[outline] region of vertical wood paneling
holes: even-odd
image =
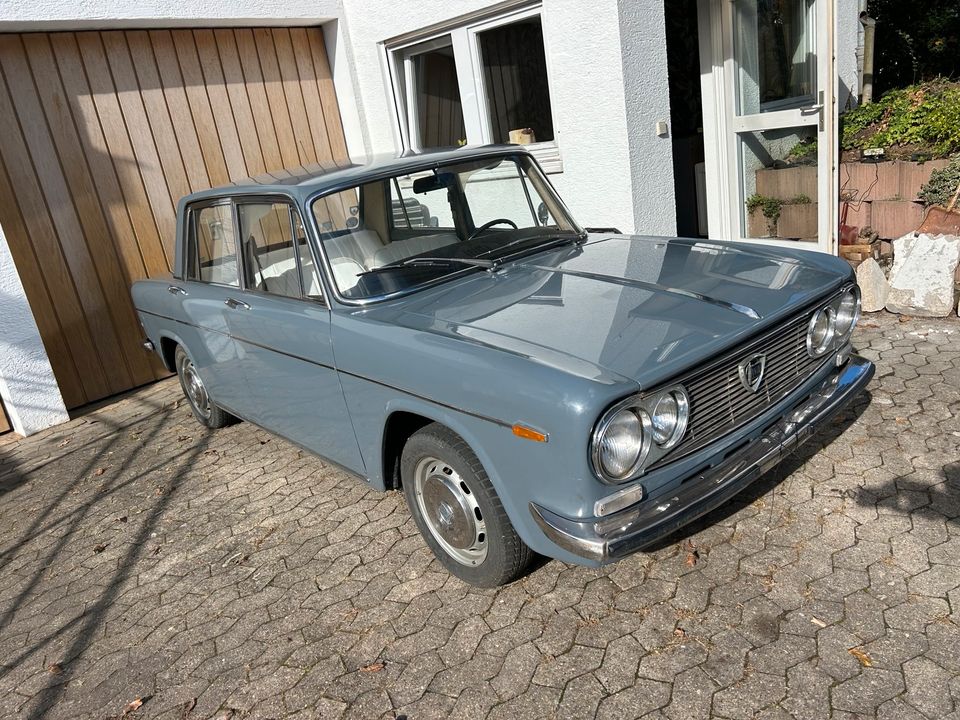
[[[186,193],[239,178],[317,162],[326,166],[346,159],[346,148],[321,31],[315,28],[225,30],[150,30],[68,33],[0,34],[0,199],[0,220],[67,406],[76,407],[165,375],[162,366],[140,348],[141,333],[129,295],[130,282],[169,271],[172,261],[176,201]]]

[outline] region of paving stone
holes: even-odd
[[[960,463],[960,357],[957,320],[906,320],[880,313],[865,318],[853,342],[879,364],[871,395],[749,492],[656,550],[598,570],[545,561],[530,577],[502,589],[473,589],[446,573],[419,537],[400,492],[382,494],[268,433],[243,423],[215,432],[201,431],[182,402],[175,379],[156,383],[49,431],[15,442],[0,442],[0,717],[97,718],[119,715],[135,694],[153,694],[138,716],[180,719],[184,703],[198,698],[192,716],[217,716],[232,706],[240,717],[503,718],[581,717],[832,719],[933,717],[960,720]],[[701,553],[690,567],[682,544],[688,536]],[[866,667],[849,651],[866,652]]]

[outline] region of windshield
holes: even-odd
[[[367,299],[406,290],[458,273],[493,267],[505,257],[534,250],[559,239],[576,238],[580,232],[531,158],[521,154],[483,158],[445,165],[412,175],[389,177],[316,199],[312,207],[337,289],[347,299]]]

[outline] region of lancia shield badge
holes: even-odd
[[[739,379],[743,387],[750,392],[757,392],[761,384],[763,379],[766,361],[766,356],[761,353],[757,353],[740,362],[738,366]]]

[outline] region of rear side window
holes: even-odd
[[[192,213],[193,221],[190,234],[188,270],[187,274],[189,279],[234,286],[239,286],[236,246],[236,239],[230,204],[222,204],[202,208]]]

